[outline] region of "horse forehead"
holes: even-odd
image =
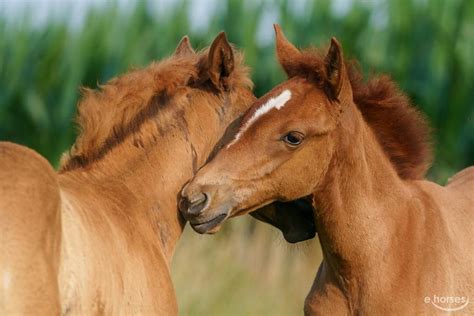
[[[262,117],[266,115],[274,110],[279,110],[286,106],[292,98],[292,91],[289,89],[279,89],[279,91],[268,95],[263,102],[260,103],[254,110],[244,123],[248,127],[253,124]]]
[[[261,120],[263,116],[268,116],[276,110],[281,110],[293,107],[305,101],[307,97],[308,91],[311,91],[312,86],[305,78],[291,78],[290,80],[286,81],[273,89],[264,96],[258,99],[250,111],[245,115],[243,122],[244,129],[248,128],[256,122]]]
[[[268,94],[257,102],[251,111],[247,114],[245,119],[243,120],[242,125],[232,141],[227,145],[227,149],[240,140],[242,135],[252,126],[264,116],[273,111],[282,109],[288,102],[292,96],[292,92],[288,89],[278,89],[278,92],[273,92]]]
[[[275,88],[259,99],[258,99],[249,112],[244,120],[244,123],[253,119],[251,118],[259,117],[269,112],[273,109],[280,109],[283,107],[287,107],[294,100],[300,98],[301,94],[301,89],[298,85],[292,84],[287,84],[285,83]]]

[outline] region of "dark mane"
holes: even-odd
[[[358,106],[365,120],[373,130],[379,142],[396,169],[400,177],[404,179],[423,179],[432,162],[432,152],[430,136],[430,128],[424,115],[412,105],[407,96],[403,93],[389,76],[384,75],[372,78],[366,83],[355,66],[351,65],[347,67],[353,92],[354,103]]]
[[[100,159],[109,151],[140,130],[142,124],[154,117],[159,116],[164,109],[176,112],[183,111],[182,106],[172,100],[174,95],[182,88],[197,87],[205,87],[207,78],[202,78],[202,74],[207,66],[208,49],[197,54],[181,55],[174,55],[160,62],[155,62],[143,69],[134,70],[111,80],[107,84],[99,86],[99,91],[86,88],[81,89],[83,97],[78,106],[78,113],[76,119],[80,133],[71,149],[62,156],[60,172],[68,171],[77,168],[85,167],[95,161]],[[236,86],[250,87],[252,84],[248,76],[248,69],[243,63],[243,55],[235,50],[235,67],[232,78],[233,82]]]
[[[354,102],[361,112],[365,120],[374,132],[379,143],[402,179],[422,179],[432,162],[432,153],[430,137],[430,128],[423,114],[412,105],[408,98],[398,87],[389,76],[384,75],[371,78],[366,82],[363,77],[355,62],[345,62],[352,89]],[[323,55],[321,51],[314,49],[307,49],[294,58],[291,65],[285,67],[289,77],[300,75],[310,79],[326,92],[328,98],[334,99],[326,85],[327,79]]]

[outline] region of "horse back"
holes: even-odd
[[[474,166],[471,166],[462,170],[449,179],[446,187],[450,189],[465,195],[467,199],[469,199],[472,204],[474,201]]]
[[[59,314],[60,308],[57,275],[59,261],[60,227],[60,195],[55,172],[46,160],[34,151],[22,146],[6,142],[0,142],[0,294],[0,314]]]
[[[474,167],[469,167],[462,170],[449,179],[445,187],[450,196],[452,197],[450,202],[446,204],[446,209],[451,209],[456,210],[456,214],[449,214],[458,219],[458,221],[463,228],[470,244],[474,246],[474,234],[472,234],[471,228],[474,223]]]
[[[456,222],[462,226],[464,226],[474,219],[472,215],[474,211],[474,167],[469,167],[457,173],[449,179],[446,185],[442,186],[429,181],[417,181],[418,186],[425,192],[431,202],[424,205],[430,209],[438,209],[441,213],[437,215],[441,215],[446,222]]]

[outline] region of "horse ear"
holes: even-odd
[[[208,61],[208,71],[209,77],[212,82],[218,89],[223,90],[229,90],[229,78],[234,69],[234,57],[233,50],[230,44],[227,40],[225,33],[221,31],[217,36],[211,45],[209,50]]]
[[[336,99],[341,91],[343,80],[342,80],[344,68],[342,49],[337,39],[333,37],[328,51],[324,59],[327,78],[328,83],[333,94]]]
[[[276,37],[276,51],[279,63],[280,63],[288,76],[291,76],[294,71],[294,64],[295,56],[299,55],[300,51],[291,43],[287,39],[283,33],[280,26],[278,24],[274,24],[274,28]]]
[[[191,45],[189,38],[186,34],[181,40],[176,49],[174,53],[175,56],[185,56],[195,54],[195,52]]]

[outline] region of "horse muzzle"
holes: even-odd
[[[195,231],[202,234],[207,233],[216,233],[220,227],[220,224],[228,217],[231,207],[226,203],[221,204],[216,207],[212,207],[213,194],[209,192],[203,192],[200,190],[193,190],[188,184],[182,189],[181,198],[179,204],[179,209],[184,217],[190,224]]]

